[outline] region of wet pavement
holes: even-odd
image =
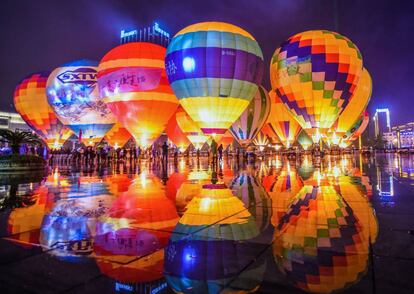
[[[334,291],[348,293],[414,293],[414,204],[414,156],[380,155],[369,158],[356,155],[338,157],[327,157],[319,162],[307,156],[293,161],[278,156],[248,164],[227,159],[214,168],[204,159],[199,160],[180,158],[177,163],[171,162],[165,167],[145,161],[136,165],[99,168],[58,166],[51,169],[42,181],[16,176],[11,184],[0,186],[0,293],[226,293],[230,292],[287,293],[328,293]]]

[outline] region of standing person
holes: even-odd
[[[218,148],[219,159],[221,162],[223,155],[223,146],[221,143],[220,146]]]
[[[134,145],[131,150],[132,150],[132,154],[133,160],[135,163],[137,159],[137,149],[135,145]]]
[[[140,159],[141,153],[141,148],[142,147],[138,146],[137,151],[137,155],[138,159]]]
[[[212,161],[213,165],[217,163],[217,149],[218,147],[216,142],[213,138],[211,144]]]
[[[168,161],[168,147],[167,142],[164,142],[162,146],[162,160],[163,164],[167,165]]]
[[[118,162],[120,159],[120,154],[121,150],[122,149],[118,148],[116,150],[116,161]]]

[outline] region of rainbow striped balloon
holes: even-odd
[[[254,96],[261,81],[263,69],[263,57],[261,49],[255,39],[246,31],[234,25],[220,22],[205,22],[188,26],[176,34],[168,47],[165,61],[167,74],[172,87],[182,106],[190,116],[199,126],[206,135],[218,134],[224,134],[234,121],[240,116]]]
[[[266,90],[260,85],[254,97],[245,110],[241,115],[232,125],[229,130],[241,146],[247,146],[258,134],[261,129],[268,118],[270,112],[271,104],[269,96]]]

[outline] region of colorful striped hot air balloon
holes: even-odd
[[[140,42],[134,42],[118,46],[109,51],[102,59],[99,65],[98,79],[98,83],[101,96],[108,107],[112,111],[119,121],[132,135],[140,146],[147,149],[161,134],[164,130],[169,119],[175,112],[178,106],[178,100],[174,95],[166,76],[164,61],[166,49],[156,44]]]
[[[189,141],[193,144],[194,148],[198,149],[202,148],[203,144],[206,143],[209,138],[208,136],[204,134],[198,126],[185,111],[180,112],[176,113],[176,117],[177,123],[179,127],[184,133],[187,137]]]
[[[343,110],[351,100],[362,74],[363,62],[361,54],[356,46],[347,38],[337,33],[324,30],[316,30],[303,32],[292,36],[275,51],[271,61],[270,70],[271,84],[276,93],[298,121],[302,128],[310,134],[314,142],[319,142],[320,138],[333,124]]]
[[[274,130],[274,128],[273,130],[268,122],[266,122],[262,128],[261,131],[263,134],[267,135],[269,139],[271,144],[274,145],[281,143],[280,139]],[[269,117],[268,120],[269,122]]]
[[[253,142],[254,145],[259,147],[260,151],[263,151],[265,147],[269,145],[270,142],[267,136],[263,132],[259,132],[254,139]]]
[[[167,126],[165,131],[168,137],[181,152],[184,152],[188,148],[191,143],[191,142],[187,137],[186,133],[181,129],[178,123],[177,118],[178,113],[185,113],[184,109],[180,106],[177,109],[175,114],[171,117],[167,123]]]
[[[335,132],[338,137],[346,139],[345,137],[348,131],[352,129],[354,125],[366,108],[369,102],[372,92],[372,80],[367,70],[364,68],[360,79],[354,93],[352,98],[341,114],[339,116],[337,120],[331,128],[330,132]]]
[[[17,111],[28,125],[42,138],[49,148],[59,148],[73,133],[70,129],[66,128],[59,120],[51,107],[48,103],[46,95],[46,85],[49,74],[49,72],[38,72],[28,76],[21,81],[16,88],[14,94],[14,104]]]
[[[296,140],[301,128],[299,124],[290,112],[286,107],[282,101],[276,94],[273,90],[269,94],[271,102],[271,109],[268,120],[269,126],[278,136],[281,142],[286,148],[290,148],[290,147]]]
[[[115,148],[122,148],[132,137],[131,135],[126,128],[122,127],[122,125],[121,124],[117,122],[106,134],[104,138],[109,144]]]
[[[69,127],[74,133],[80,137],[85,144],[89,145],[101,141],[105,134],[112,128],[116,121],[113,115],[100,98],[97,85],[97,62],[88,60],[79,60],[62,65],[54,70],[50,75],[47,81],[47,95],[49,103],[62,123]]]
[[[242,147],[245,147],[252,142],[252,141],[260,131],[268,118],[270,111],[271,104],[269,96],[266,90],[261,86],[259,86],[258,90],[246,109],[236,121],[232,125],[229,130]]]
[[[168,77],[172,87],[182,106],[190,116],[198,125],[205,134],[210,135],[214,134],[222,135],[243,112],[257,91],[257,86],[261,81],[263,69],[263,55],[257,42],[248,32],[231,24],[219,22],[205,22],[191,25],[178,32],[171,41],[168,47],[165,61]]]

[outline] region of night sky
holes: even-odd
[[[364,59],[364,65],[372,75],[374,86],[369,108],[372,114],[376,107],[390,107],[392,125],[414,121],[414,75],[410,70],[414,68],[414,1],[317,0],[203,0],[148,1],[130,0],[3,0],[0,11],[1,61],[0,110],[13,111],[12,98],[14,88],[21,78],[33,72],[53,69],[66,62],[85,58],[99,61],[104,54],[113,47],[119,44],[120,29],[148,26],[155,20],[166,30],[173,34],[182,28],[193,23],[205,21],[224,21],[240,26],[252,34],[260,44],[265,57],[264,85],[269,89],[269,62],[274,51],[285,39],[294,34],[305,30],[320,29],[334,30],[348,37],[359,47]]]

